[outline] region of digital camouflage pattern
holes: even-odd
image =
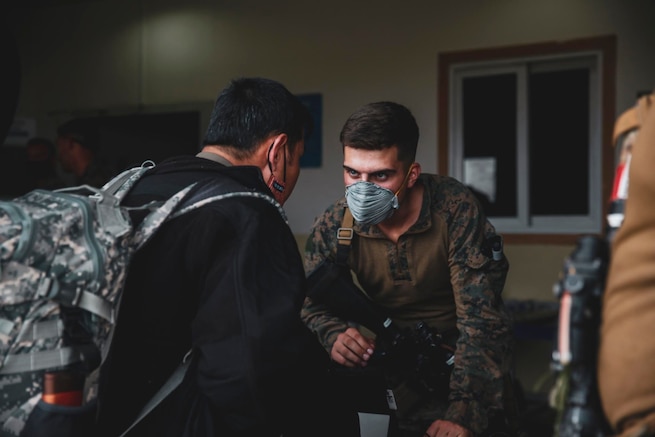
[[[59,304],[76,305],[88,311],[88,328],[99,348],[106,342],[114,319],[114,305],[124,282],[127,263],[133,250],[126,240],[131,228],[126,212],[117,206],[120,199],[111,196],[121,185],[125,193],[147,168],[143,167],[118,176],[102,196],[99,190],[90,191],[85,187],[55,191],[35,190],[8,202],[0,202],[0,383],[3,387],[0,408],[1,435],[18,435],[41,394],[43,374],[46,370],[57,370],[82,361],[81,351],[74,346],[63,346],[63,324],[60,318]]]
[[[41,397],[42,391],[42,382],[44,371],[35,371],[0,376],[0,393],[2,393],[2,398],[0,404],[3,414],[0,418],[2,425],[0,435],[5,436],[18,436],[23,429],[28,418],[33,409]]]
[[[428,423],[439,418],[456,422],[478,433],[486,429],[489,413],[503,409],[505,377],[509,370],[512,350],[511,318],[504,306],[501,295],[509,265],[507,260],[494,261],[484,249],[486,239],[495,235],[495,230],[482,214],[477,200],[464,185],[450,177],[422,174],[419,180],[425,188],[422,207],[418,220],[395,244],[387,239],[375,225],[353,225],[357,238],[353,240],[348,262],[358,281],[371,299],[388,310],[388,315],[400,326],[413,326],[419,319],[442,331],[456,327],[460,333],[456,344],[455,363],[451,378],[449,402],[445,412],[428,402],[406,422],[410,428],[412,420],[423,423],[429,418]],[[306,245],[304,259],[306,273],[310,273],[327,258],[336,259],[337,230],[341,225],[346,204],[343,197],[326,210],[315,222]],[[301,314],[303,319],[329,353],[338,334],[348,329],[348,322],[332,315],[329,309],[306,298]]]
[[[122,198],[149,167],[144,166],[123,172],[99,190],[86,186],[53,191],[35,190],[9,202],[0,202],[0,436],[18,436],[30,413],[40,398],[44,371],[60,369],[82,361],[82,350],[75,346],[62,344],[63,324],[60,318],[60,303],[86,309],[87,327],[103,359],[106,353],[129,263],[134,253],[147,242],[164,221],[196,209],[209,202],[232,196],[258,196],[270,201],[283,213],[282,207],[269,196],[253,192],[216,194],[216,187],[209,183],[201,193],[196,193],[187,201],[186,197],[192,187],[188,187],[174,195],[162,205],[152,206],[152,212],[136,227],[132,226],[127,209],[119,205]]]

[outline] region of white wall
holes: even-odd
[[[52,136],[60,111],[213,101],[218,91],[233,77],[255,75],[280,80],[294,93],[317,92],[323,94],[323,167],[303,170],[296,190],[286,206],[292,228],[298,234],[307,233],[316,215],[343,192],[341,176],[341,150],[338,141],[339,129],[349,114],[365,102],[390,99],[405,104],[414,112],[421,130],[418,158],[426,172],[437,171],[437,57],[440,52],[617,34],[618,47],[617,84],[617,114],[634,104],[636,92],[654,88],[655,62],[651,47],[655,40],[655,2],[644,0],[457,0],[407,0],[402,2],[386,0],[337,0],[322,2],[302,0],[103,0],[65,1],[63,5],[36,8],[16,7],[12,14],[22,58],[23,73],[18,115],[37,118],[40,135]],[[560,253],[568,253],[569,247],[537,247],[531,252],[529,247],[513,249],[533,256],[534,262],[510,274],[507,287],[509,295],[547,299],[560,267]],[[529,272],[538,266],[552,279],[536,285]],[[544,252],[547,260],[555,252],[555,262],[542,263]]]

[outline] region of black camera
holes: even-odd
[[[354,283],[350,272],[346,267],[337,265],[332,260],[327,260],[308,276],[308,296],[315,301],[326,305],[332,313],[346,320],[357,322],[374,332],[377,337],[376,351],[370,361],[371,365],[378,365],[390,373],[404,378],[408,386],[420,392],[447,396],[450,377],[454,362],[454,347],[457,336],[456,330],[450,331],[447,339],[435,329],[421,321],[413,328],[400,328],[385,313],[384,309],[367,298],[364,294]]]

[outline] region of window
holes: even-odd
[[[440,83],[439,170],[468,184],[480,198],[493,224],[505,235],[515,235],[514,241],[572,242],[581,234],[600,233],[604,225],[607,191],[613,175],[613,158],[610,140],[614,116],[613,89],[614,38],[602,38],[563,44],[545,44],[483,51],[440,54]]]

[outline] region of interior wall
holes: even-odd
[[[294,93],[321,93],[323,97],[323,167],[304,169],[291,200],[285,205],[292,228],[301,241],[315,218],[330,203],[343,194],[339,129],[349,114],[365,102],[393,99],[411,108],[421,129],[418,159],[426,173],[437,171],[437,55],[442,52],[617,34],[617,114],[633,104],[638,91],[652,89],[655,66],[650,43],[655,41],[655,29],[650,20],[655,14],[655,3],[646,1],[619,2],[607,0],[498,0],[494,1],[462,0],[456,2],[411,0],[400,3],[389,0],[363,1],[239,0],[68,0],[57,6],[16,6],[11,10],[10,25],[14,28],[21,56],[22,78],[17,115],[36,119],[38,135],[51,137],[63,113],[100,113],[113,109],[211,102],[231,78],[239,76],[265,76],[281,81]],[[553,300],[551,289],[565,256],[573,247],[542,245],[514,245],[506,248],[512,265],[505,292],[511,297]]]

